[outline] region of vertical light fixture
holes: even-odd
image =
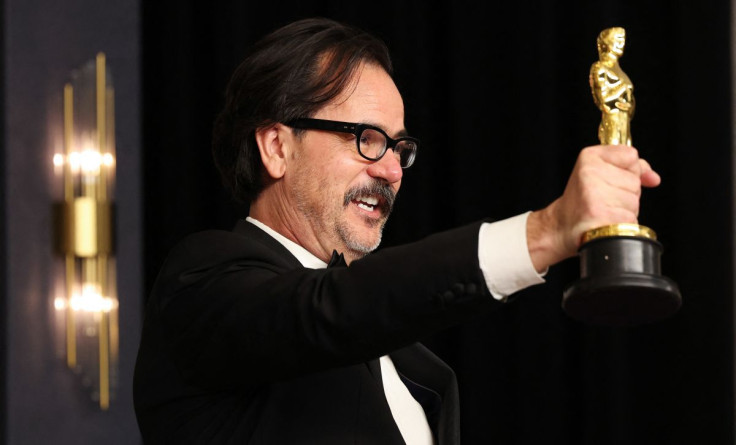
[[[63,176],[63,201],[57,205],[57,251],[63,256],[65,275],[65,295],[55,297],[54,307],[64,327],[66,365],[82,377],[82,384],[90,390],[92,399],[98,401],[100,409],[107,410],[114,395],[118,356],[118,302],[116,288],[113,231],[113,199],[115,176],[114,93],[104,53],[99,53],[94,60],[72,73],[72,80],[63,87],[63,141],[64,153],[56,153],[53,160],[57,173]]]

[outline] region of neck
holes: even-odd
[[[600,60],[605,63],[611,65],[616,64],[618,60],[618,58],[615,54],[611,53],[605,53],[600,55]]]

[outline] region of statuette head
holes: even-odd
[[[626,35],[624,28],[618,27],[612,27],[604,30],[600,33],[597,39],[597,45],[599,54],[602,58],[605,55],[612,55],[619,58],[623,53]]]

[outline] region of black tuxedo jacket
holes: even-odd
[[[350,264],[315,270],[304,268],[286,248],[254,225],[241,220],[233,232],[211,231],[192,235],[174,248],[161,271],[148,301],[134,380],[134,401],[139,426],[146,443],[331,444],[404,444],[384,396],[377,358],[389,352],[404,383],[423,406],[438,445],[459,443],[459,420],[457,387],[453,371],[416,341],[499,304],[488,292],[478,264],[477,243],[479,223],[428,237],[419,242],[382,250]]]

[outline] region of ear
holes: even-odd
[[[255,137],[259,150],[262,162],[268,175],[274,179],[280,179],[284,175],[286,168],[286,163],[288,148],[288,141],[284,141],[286,128],[281,124],[277,123],[269,126],[257,129],[255,133]]]

